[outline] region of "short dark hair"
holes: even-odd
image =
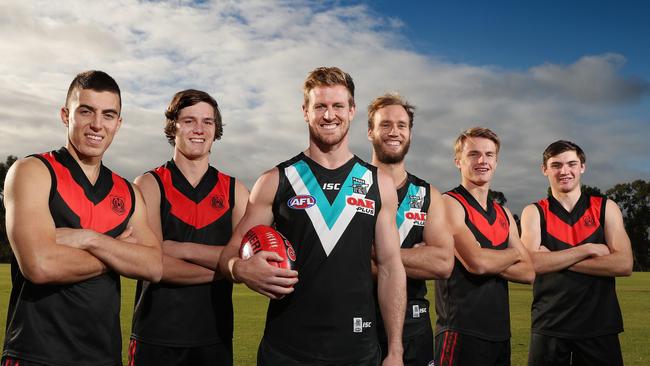
[[[91,90],[99,92],[111,92],[117,94],[119,100],[120,112],[122,105],[120,88],[114,79],[105,72],[96,70],[89,70],[77,74],[70,85],[67,93],[65,107],[69,108],[70,99],[71,99],[75,91],[80,90]]]
[[[558,155],[565,152],[570,151],[575,151],[581,163],[584,164],[586,161],[586,156],[583,150],[576,144],[570,141],[564,140],[559,140],[552,143],[544,150],[543,155],[543,166],[545,167],[547,162],[550,158]]]
[[[408,116],[409,120],[409,129],[413,128],[413,125],[415,106],[411,105],[403,98],[397,93],[388,93],[376,98],[369,104],[368,109],[368,128],[369,130],[373,129],[373,122],[374,116],[379,109],[389,106],[394,105],[398,105],[404,108]]]
[[[304,102],[305,107],[309,104],[309,92],[317,86],[331,86],[342,85],[349,91],[349,98],[348,100],[350,107],[355,106],[354,96],[355,86],[352,77],[347,73],[337,67],[320,67],[313,70],[308,74],[303,86]]]
[[[201,102],[204,102],[212,106],[214,111],[215,133],[214,140],[220,139],[223,133],[223,128],[222,117],[216,100],[206,92],[193,89],[188,89],[176,93],[172,99],[165,113],[166,120],[165,124],[164,131],[169,143],[173,146],[175,145],[176,124],[180,111],[184,108],[192,106]]]

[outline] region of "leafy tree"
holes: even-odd
[[[602,191],[597,187],[590,186],[588,185],[582,184],[581,187],[581,191],[582,193],[586,193],[590,195],[603,195]],[[551,197],[552,192],[550,187],[548,187],[547,191],[547,195]]]
[[[17,156],[9,155],[4,162],[0,162],[0,260],[6,260],[10,257],[11,251],[9,246],[6,232],[5,217],[4,194],[4,183],[6,175],[11,165],[17,160]]]
[[[503,206],[507,203],[507,199],[504,193],[499,191],[495,191],[490,189],[488,193],[488,200],[490,200],[490,199],[495,201],[499,204]]]
[[[630,183],[624,183],[618,184],[607,191],[607,195],[621,207],[626,230],[631,240],[634,259],[634,271],[646,271],[650,270],[650,181],[637,180]]]

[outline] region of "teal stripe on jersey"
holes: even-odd
[[[305,161],[301,160],[294,164],[295,168],[308,191],[316,200],[316,204],[329,229],[333,227],[344,208],[346,204],[346,197],[352,195],[352,176],[361,177],[369,170],[356,162],[343,183],[333,203],[330,204],[315,176]]]

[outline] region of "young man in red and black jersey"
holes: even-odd
[[[162,272],[160,243],[148,225],[144,202],[139,190],[104,166],[101,161],[121,123],[121,99],[119,87],[113,78],[101,71],[87,71],[76,76],[68,90],[65,106],[61,108],[60,116],[67,129],[67,143],[61,149],[21,159],[12,166],[5,181],[5,196],[7,232],[15,257],[12,261],[12,290],[9,306],[2,365],[32,366],[37,365],[121,365],[120,296],[120,275],[157,282]]]
[[[614,366],[623,364],[618,334],[623,331],[622,317],[615,290],[615,276],[630,276],[632,269],[632,258],[630,240],[625,230],[621,212],[616,203],[604,197],[587,195],[581,191],[581,177],[586,168],[586,158],[582,149],[572,142],[560,140],[549,145],[543,153],[542,173],[548,177],[552,195],[526,207],[522,214],[522,241],[530,252],[538,276],[533,286],[532,329],[529,358],[529,365],[539,366],[554,365],[603,365]]]
[[[232,284],[222,278],[216,270],[222,250],[242,216],[248,199],[248,191],[242,183],[212,167],[209,161],[211,148],[214,141],[221,138],[223,131],[222,117],[217,102],[206,92],[191,89],[176,93],[165,114],[166,118],[165,135],[174,149],[173,158],[163,165],[137,178],[136,183],[142,190],[148,209],[149,222],[157,236],[163,243],[163,275],[160,283],[139,282],[129,352],[130,365],[138,366],[147,365],[233,365],[232,342],[233,327]]]
[[[453,268],[453,237],[446,224],[442,196],[432,185],[406,171],[404,159],[409,149],[414,116],[414,107],[397,94],[387,94],[374,99],[368,107],[368,139],[372,142],[373,150],[372,164],[382,169],[390,174],[397,187],[398,205],[396,220],[400,237],[401,259],[407,273],[407,302],[403,333],[404,366],[416,366],[426,365],[433,357],[433,333],[429,315],[430,311],[429,302],[426,298],[426,280],[448,278]],[[387,351],[387,340],[383,327],[379,327],[378,334],[384,357]]]
[[[443,195],[448,224],[454,234],[456,263],[449,279],[436,281],[436,306],[437,318],[435,342],[435,366],[462,365],[510,365],[510,333],[508,281],[531,283],[535,277],[530,257],[520,241],[514,219],[509,211],[488,197],[490,183],[497,165],[500,142],[496,134],[487,128],[475,127],[464,131],[457,139],[455,145],[455,164],[461,174],[461,185]],[[476,240],[464,240],[460,234],[469,230]]]

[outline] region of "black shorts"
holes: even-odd
[[[404,366],[423,366],[433,359],[433,332],[430,326],[426,328],[424,333],[413,336],[404,335],[403,344],[404,353],[403,358]],[[386,358],[388,350],[386,340],[382,339],[380,341],[380,345],[382,353],[382,360]]]
[[[448,330],[436,335],[435,340],[435,366],[442,366],[470,365],[475,366],[510,366],[511,362],[511,353],[510,340],[500,341],[491,341],[468,335],[459,333],[455,331]]]
[[[272,347],[262,338],[258,351],[257,358],[257,366],[379,366],[381,361],[381,352],[378,346],[375,354],[371,355],[364,359],[348,363],[337,363],[318,361],[312,361],[298,360],[287,355]]]
[[[567,366],[571,365],[576,366],[622,366],[623,362],[619,339],[617,334],[603,336],[584,339],[571,339],[561,338],[532,333],[531,337],[528,362],[528,366]]]
[[[131,339],[128,352],[128,366],[181,366],[185,365],[190,366],[200,365],[229,366],[233,366],[233,360],[232,343],[219,343],[205,346],[191,347],[175,347],[154,345]]]

